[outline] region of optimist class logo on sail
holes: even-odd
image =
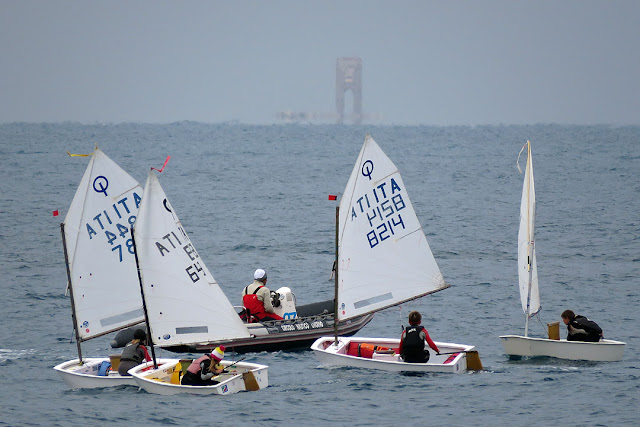
[[[366,238],[371,249],[398,232],[406,228],[400,212],[406,207],[403,197],[403,189],[393,175],[384,179],[371,189],[363,194],[358,198],[354,196],[355,202],[351,207],[351,221],[366,221]],[[374,161],[368,160],[363,163],[361,173],[371,181],[374,168]]]

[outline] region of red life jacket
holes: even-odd
[[[251,294],[247,294],[243,296],[243,306],[250,311],[251,315],[256,317],[259,319],[263,317],[266,313],[263,302],[259,300],[256,293],[265,286],[260,286]]]
[[[145,361],[148,362],[152,360],[152,359],[147,350],[145,346],[143,345],[141,345],[141,347],[145,355]]]

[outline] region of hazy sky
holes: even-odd
[[[278,111],[335,112],[335,58],[355,55],[363,59],[363,111],[381,114],[383,124],[527,124],[531,123],[618,124],[640,124],[640,1],[548,0],[335,1],[273,0],[254,1],[0,0],[0,123],[17,121],[133,122],[165,123],[183,120],[218,122],[233,120],[249,123],[273,123]]]

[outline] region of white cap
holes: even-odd
[[[254,273],[254,279],[257,280],[263,280],[267,278],[267,274],[265,270],[263,269],[256,269]]]

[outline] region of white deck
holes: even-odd
[[[107,376],[102,376],[98,375],[99,363],[111,360],[107,357],[101,358],[84,358],[81,366],[79,359],[75,359],[64,362],[54,367],[68,387],[72,389],[82,389],[110,387],[125,385],[137,386],[132,376],[120,376],[117,371],[110,370]]]
[[[587,342],[560,340],[553,340],[541,338],[536,338],[513,335],[500,336],[506,354],[516,356],[546,356],[572,360],[605,361],[618,361],[622,359],[626,343],[612,340],[602,340],[599,342]]]
[[[266,388],[268,384],[268,366],[245,362],[239,362],[232,367],[230,372],[220,375],[220,383],[209,386],[201,386],[181,385],[179,381],[180,377],[179,372],[181,368],[179,359],[165,359],[163,363],[158,365],[158,369],[143,370],[154,365],[152,361],[129,370],[135,381],[141,388],[150,393],[165,395],[171,395],[183,393],[188,393],[206,395],[212,395],[219,394],[224,395],[237,393],[241,391],[255,391],[254,385],[259,389]],[[228,366],[233,363],[232,361],[222,361],[222,366]]]
[[[371,358],[353,356],[348,354],[349,343],[367,343],[390,348],[398,348],[400,339],[352,337],[339,337],[338,346],[334,345],[334,337],[322,337],[315,341],[311,347],[321,364],[327,366],[347,366],[388,371],[459,373],[467,371],[466,351],[475,351],[475,347],[459,344],[435,342],[442,353],[459,353],[457,354],[445,354],[437,355],[431,349],[429,363],[408,363],[403,361],[398,354],[374,353]]]

